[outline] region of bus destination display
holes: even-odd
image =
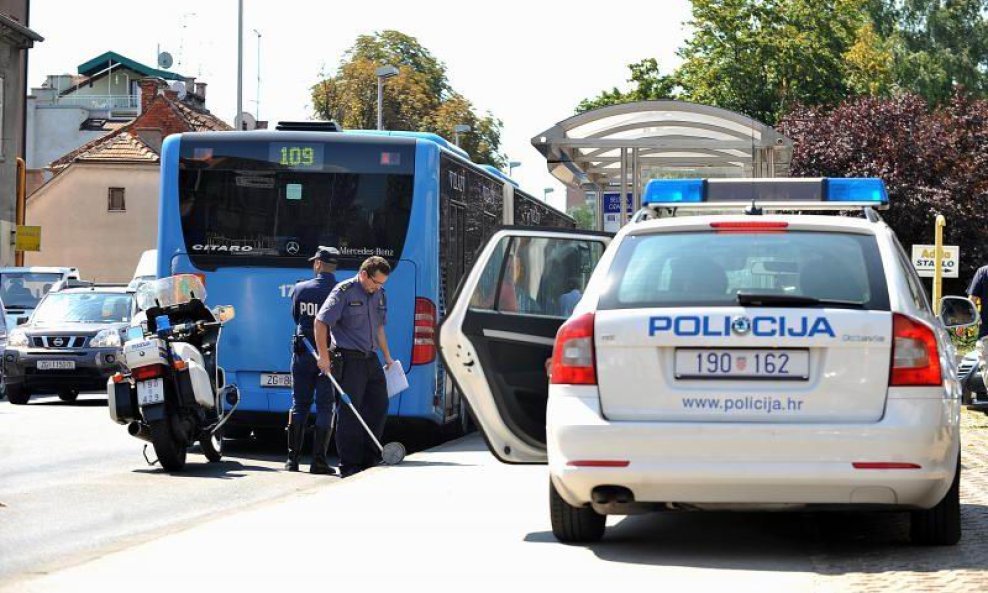
[[[324,146],[320,143],[312,143],[272,142],[269,148],[269,160],[282,166],[298,170],[322,170],[323,162]]]

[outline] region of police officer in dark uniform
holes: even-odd
[[[333,388],[328,378],[321,375],[315,359],[302,342],[303,338],[308,339],[310,344],[316,343],[313,325],[315,315],[337,283],[334,275],[338,262],[339,252],[335,248],[320,246],[311,259],[316,278],[298,282],[291,291],[292,315],[297,327],[293,336],[293,353],[291,369],[293,381],[292,403],[287,430],[288,436],[288,459],[285,466],[288,471],[299,471],[299,462],[308,417],[314,398],[317,412],[313,445],[313,456],[310,472],[316,474],[330,474],[335,473],[327,460],[327,451],[332,430]]]
[[[385,334],[387,303],[383,285],[387,280],[392,268],[384,258],[373,256],[363,262],[357,275],[340,283],[330,294],[316,316],[314,331],[319,351],[318,367],[325,372],[333,372],[341,387],[351,398],[355,407],[379,440],[383,435],[388,405],[386,378],[375,349],[380,348],[386,368],[393,364]],[[337,431],[336,442],[340,460],[341,477],[346,477],[375,465],[380,462],[380,453],[348,407],[341,409]],[[337,348],[331,359],[327,337],[330,332]]]

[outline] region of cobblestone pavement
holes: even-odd
[[[813,521],[807,528],[813,531],[817,545],[812,557],[814,567],[818,575],[815,589],[821,593],[835,591],[845,592],[924,591],[976,593],[988,591],[988,415],[965,411],[963,421],[962,481],[961,486],[963,538],[956,547],[926,548],[911,546],[908,540],[908,517],[873,515],[826,516],[826,520]]]

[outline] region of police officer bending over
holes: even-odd
[[[355,407],[380,441],[383,435],[388,404],[386,380],[375,349],[380,347],[387,368],[393,364],[385,334],[387,307],[385,292],[382,287],[390,273],[390,266],[384,258],[373,256],[363,261],[357,276],[342,282],[333,290],[317,314],[314,331],[319,351],[318,367],[325,372],[334,372],[342,388],[352,399]],[[346,477],[378,464],[381,455],[347,407],[340,414],[336,440],[341,466],[341,476]],[[331,361],[327,337],[331,330],[337,353]]]
[[[332,247],[320,247],[311,259],[315,278],[297,283],[291,291],[292,313],[297,328],[293,337],[293,353],[291,369],[293,381],[292,403],[287,430],[288,436],[288,459],[284,467],[289,471],[298,471],[307,420],[313,401],[314,393],[317,412],[313,445],[313,457],[310,472],[314,474],[334,474],[334,470],[327,462],[327,451],[331,434],[332,409],[334,401],[332,385],[327,377],[321,375],[315,359],[302,342],[303,337],[313,344],[317,343],[313,328],[313,321],[317,312],[337,283],[333,273],[337,268],[339,251]]]

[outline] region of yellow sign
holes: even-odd
[[[15,239],[15,251],[40,251],[41,237],[41,226],[35,226],[17,225]]]

